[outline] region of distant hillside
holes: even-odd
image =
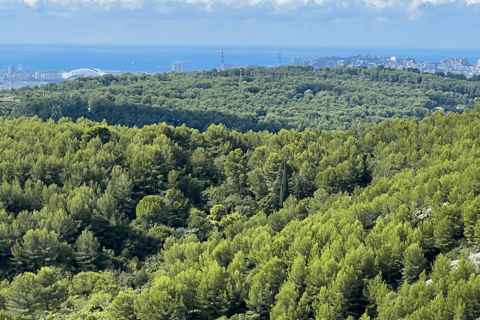
[[[70,82],[52,83],[36,89],[24,88],[15,92],[23,96],[21,102],[8,116],[13,117],[37,115],[44,119],[66,116],[73,118],[85,117],[97,121],[107,120],[108,123],[139,127],[160,122],[176,125],[185,124],[189,127],[204,131],[212,124],[224,123],[228,128],[243,132],[267,130],[276,132],[283,128],[335,130],[358,127],[364,124],[374,124],[390,118],[423,118],[426,113],[441,110],[445,112],[460,112],[473,107],[480,98],[480,82],[460,80],[454,78],[420,73],[417,69],[399,70],[388,69],[382,66],[368,69],[364,67],[326,67],[315,71],[313,67],[284,66],[272,69],[261,68],[231,69],[223,71],[212,70],[199,72],[164,73],[153,76],[126,74],[115,76],[108,75],[94,78],[80,78]]]

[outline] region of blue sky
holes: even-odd
[[[200,45],[299,46],[421,48],[480,48],[480,0],[342,0],[338,1],[324,0],[0,0],[0,13],[1,43],[53,43],[104,44]]]

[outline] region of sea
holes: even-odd
[[[106,70],[122,70],[126,72],[158,72],[171,71],[173,62],[178,61],[182,62],[184,71],[194,71],[209,70],[213,68],[220,68],[222,49],[224,53],[225,63],[244,63],[252,65],[273,66],[278,63],[280,53],[282,65],[291,63],[293,57],[300,58],[304,61],[317,58],[335,56],[344,57],[362,55],[409,57],[428,62],[438,61],[445,58],[456,58],[467,57],[472,64],[476,64],[480,56],[480,49],[466,48],[407,48],[317,47],[285,47],[213,46],[186,46],[164,45],[127,46],[117,45],[105,45],[13,44],[0,44],[0,69],[6,70],[9,65],[22,65],[24,70],[57,71],[68,71],[79,68],[96,68]]]

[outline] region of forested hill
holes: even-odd
[[[134,128],[101,124],[80,118],[76,123],[66,118],[44,122],[36,117],[0,121],[0,319],[115,319],[143,320],[192,319],[223,320],[283,319],[474,320],[480,316],[480,277],[477,265],[468,258],[477,253],[480,242],[480,111],[480,106],[461,114],[435,112],[421,121],[397,119],[346,131],[282,130],[278,133],[229,131],[222,125],[212,125],[203,133],[183,126],[174,127],[163,124]]]
[[[399,70],[386,69],[382,66],[369,69],[360,67],[327,67],[317,70],[312,67],[285,66],[277,68],[229,69],[225,71],[212,70],[199,72],[165,73],[153,76],[126,74],[115,76],[107,75],[95,78],[82,78],[72,81],[65,81],[57,85],[52,83],[37,89],[27,88],[3,93],[6,99],[13,93],[21,98],[21,103],[10,113],[11,117],[38,115],[45,120],[51,117],[56,120],[63,116],[73,118],[84,117],[100,122],[106,119],[109,124],[118,124],[141,127],[145,125],[163,122],[173,125],[185,124],[189,127],[204,131],[212,124],[224,123],[228,128],[243,132],[268,130],[275,133],[284,128],[334,130],[354,128],[364,124],[373,124],[396,117],[401,119],[422,118],[428,111],[461,112],[480,102],[480,81],[459,80],[453,75],[448,76],[425,74],[420,74],[417,69]]]

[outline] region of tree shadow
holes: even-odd
[[[80,115],[76,114],[76,118],[80,116],[99,122],[105,120],[111,125],[123,125],[131,127],[136,126],[140,128],[144,126],[164,122],[171,125],[178,126],[185,124],[187,127],[197,129],[202,133],[212,124],[224,124],[227,128],[244,133],[250,130],[255,131],[262,131],[266,130],[275,133],[283,129],[289,129],[293,126],[277,121],[264,121],[256,117],[243,117],[236,115],[216,111],[212,112],[184,110],[180,109],[176,110],[171,110],[160,107],[126,106],[101,106],[91,110]],[[64,116],[72,116],[65,113]]]

